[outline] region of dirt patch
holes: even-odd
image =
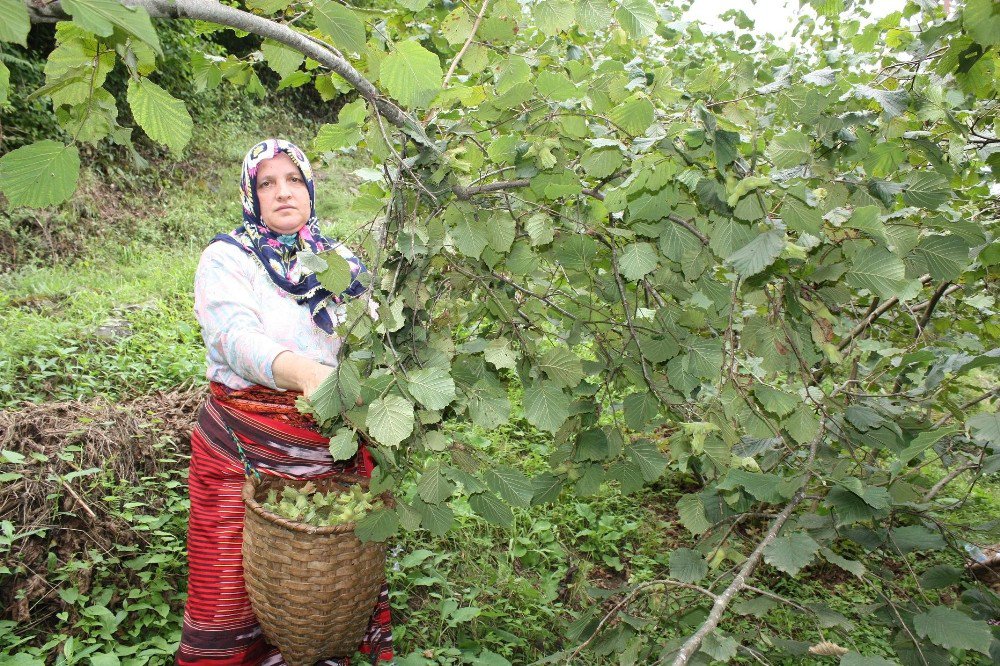
[[[186,466],[189,455],[189,435],[204,395],[203,387],[190,387],[120,402],[105,400],[27,404],[21,410],[0,412],[0,450],[7,452],[0,459],[0,475],[8,475],[0,488],[0,521],[10,521],[17,535],[28,535],[12,541],[10,555],[16,573],[0,578],[0,619],[28,621],[33,615],[50,612],[46,602],[57,603],[56,586],[45,578],[56,568],[48,565],[53,556],[60,565],[93,547],[104,552],[112,545],[136,543],[141,539],[128,523],[111,512],[104,501],[106,487],[92,482],[94,470],[117,483],[139,486],[143,479]],[[149,497],[146,511],[153,514],[163,507],[164,497]],[[78,580],[84,588],[88,581]]]

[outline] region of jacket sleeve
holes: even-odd
[[[272,368],[273,360],[287,348],[266,336],[261,316],[261,305],[253,290],[254,272],[254,259],[238,248],[218,241],[209,245],[203,253],[195,277],[195,312],[208,353],[208,362],[225,366],[244,380],[276,389]]]

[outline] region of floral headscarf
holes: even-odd
[[[366,290],[357,277],[367,271],[362,262],[342,244],[324,237],[320,232],[315,211],[315,191],[311,166],[303,151],[290,142],[279,139],[269,139],[254,146],[243,160],[241,183],[243,214],[243,224],[228,234],[220,234],[214,237],[212,242],[223,241],[239,247],[256,258],[274,284],[292,296],[297,302],[308,307],[313,320],[320,329],[329,334],[334,332],[335,323],[326,308],[330,303],[342,303],[344,297],[357,297]],[[260,204],[257,194],[257,170],[262,162],[276,156],[283,151],[300,170],[308,190],[310,201],[310,218],[295,234],[281,235],[267,227],[260,216]],[[298,250],[305,250],[316,253],[334,249],[350,263],[353,280],[349,288],[337,296],[322,286],[314,273],[300,264],[297,259]]]

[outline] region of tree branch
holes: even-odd
[[[247,32],[281,43],[313,59],[345,79],[364,99],[377,108],[381,115],[394,125],[402,129],[419,142],[429,146],[433,145],[418,121],[399,107],[366,78],[343,57],[285,24],[222,4],[216,0],[123,0],[122,4],[131,7],[142,7],[151,17],[161,18],[201,20]],[[70,18],[57,0],[41,7],[27,3],[32,22],[46,22]]]
[[[775,519],[768,531],[745,562],[731,583],[717,598],[708,617],[695,634],[688,638],[682,646],[673,661],[671,666],[685,666],[698,649],[705,638],[716,629],[723,615],[736,596],[748,586],[748,581],[762,561],[764,551],[777,537],[782,527],[805,497],[805,485],[796,493]],[[817,449],[825,434],[825,426],[821,422],[819,432],[811,443],[809,454],[805,467],[809,469],[814,461]]]

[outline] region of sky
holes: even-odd
[[[779,37],[790,32],[794,25],[794,20],[799,8],[799,0],[713,0],[696,0],[693,6],[684,15],[683,19],[700,22],[708,31],[723,30],[728,25],[717,17],[729,9],[741,9],[750,18],[755,21],[756,32],[768,32]],[[873,17],[881,17],[903,8],[906,0],[873,0],[868,7]]]

